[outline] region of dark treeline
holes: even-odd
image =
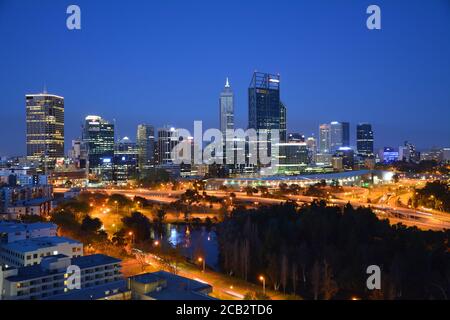
[[[446,299],[450,293],[450,255],[448,246],[450,231],[443,232],[421,231],[416,228],[407,228],[402,225],[391,226],[386,220],[380,221],[371,210],[363,208],[354,209],[349,205],[343,209],[336,207],[328,207],[323,201],[299,208],[292,203],[250,210],[238,207],[218,228],[218,238],[220,249],[220,263],[223,271],[252,282],[259,283],[258,277],[262,275],[266,278],[266,284],[276,290],[297,294],[307,299],[347,299],[354,296],[367,299]],[[369,276],[366,271],[369,265],[378,265],[381,269],[381,290],[367,290],[366,281]]]

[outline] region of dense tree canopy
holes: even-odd
[[[405,299],[428,298],[442,299],[450,294],[450,255],[448,248],[450,232],[426,232],[400,225],[392,226],[386,221],[379,220],[371,210],[363,208],[355,209],[348,205],[344,209],[326,206],[325,202],[315,203],[298,209],[293,203],[250,210],[239,208],[219,226],[218,233],[221,265],[224,271],[250,281],[258,282],[258,276],[265,275],[267,283],[277,290],[283,290],[289,293],[297,293],[306,298],[317,299],[348,298],[353,295],[375,299]],[[379,265],[382,271],[382,289],[375,291],[369,291],[366,286],[367,275],[366,270],[369,265]]]

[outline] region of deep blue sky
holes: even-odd
[[[351,121],[353,141],[355,122],[373,122],[377,147],[399,145],[407,139],[421,147],[450,145],[450,0],[370,0],[308,0],[302,1],[230,0],[226,1],[206,0],[130,0],[126,1],[86,0],[0,0],[0,156],[25,154],[25,93],[41,92],[45,82],[49,92],[66,97],[66,145],[80,134],[80,125],[87,114],[97,114],[111,120],[116,119],[118,135],[135,137],[137,123],[146,122],[158,127],[167,124],[190,128],[194,120],[203,120],[207,127],[218,127],[218,96],[228,75],[236,96],[236,122],[239,127],[247,127],[247,88],[254,70],[282,74],[282,98],[288,108],[288,130],[316,134],[319,123],[333,121]],[[369,31],[366,27],[366,7],[377,3],[382,9],[382,31]],[[82,31],[66,30],[66,7],[77,3],[82,9]]]

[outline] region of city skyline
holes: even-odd
[[[295,5],[263,6],[259,13],[281,22],[266,33],[278,45],[266,52],[257,48],[262,34],[249,39],[244,35],[253,31],[251,24],[259,18],[252,10],[253,1],[243,4],[230,1],[230,7],[213,18],[195,10],[202,6],[210,10],[218,9],[218,5],[201,2],[191,8],[182,2],[169,5],[142,3],[143,11],[130,13],[127,5],[109,4],[108,16],[102,14],[103,3],[78,2],[84,13],[83,28],[77,33],[66,29],[63,6],[44,1],[37,5],[32,2],[3,1],[0,8],[0,34],[11,46],[0,53],[0,68],[7,71],[0,75],[0,84],[6,92],[0,99],[2,117],[11,119],[0,128],[0,134],[14,133],[0,142],[0,155],[12,156],[25,155],[25,110],[23,100],[26,94],[40,92],[46,84],[48,91],[65,97],[66,127],[66,153],[72,139],[78,138],[83,119],[90,114],[97,114],[110,121],[116,120],[117,137],[134,136],[138,124],[145,122],[160,128],[168,123],[184,128],[191,128],[194,120],[204,120],[205,126],[219,128],[217,117],[217,97],[223,87],[224,78],[229,77],[235,96],[235,127],[247,128],[247,92],[250,75],[255,70],[280,74],[283,87],[283,100],[288,110],[288,132],[301,132],[307,136],[313,133],[318,137],[318,124],[334,121],[350,122],[351,140],[354,147],[356,123],[371,122],[375,132],[375,148],[401,146],[407,139],[421,149],[450,146],[450,129],[444,121],[449,118],[450,95],[447,89],[450,83],[450,44],[446,40],[450,32],[450,9],[444,1],[433,2],[424,7],[418,1],[393,3],[379,1],[383,14],[383,29],[372,33],[365,26],[366,17],[364,3],[357,1],[347,4],[327,3],[328,11],[322,11],[319,5],[307,0]],[[29,42],[29,51],[21,46],[23,33],[29,38],[45,36],[52,40],[47,47],[41,48]],[[36,25],[25,16],[12,21],[12,12],[21,10],[44,17]],[[414,38],[403,36],[409,31],[408,21],[422,16],[427,22],[414,29]],[[175,23],[180,13],[173,11],[178,6],[185,8],[191,18]],[[222,41],[230,41],[229,50],[222,50]],[[109,21],[114,18],[123,20],[117,25]],[[211,26],[208,31],[201,28],[203,22]],[[115,41],[116,37],[122,42],[120,48]],[[143,13],[150,13],[150,18],[144,19]],[[63,51],[65,59],[56,59]],[[419,45],[427,50],[415,50]],[[207,38],[209,45],[202,44]],[[407,3],[408,13],[403,9]],[[231,16],[233,24],[227,23]],[[100,44],[95,43],[101,35]],[[16,33],[8,32],[13,27]],[[183,40],[187,35],[190,41]]]

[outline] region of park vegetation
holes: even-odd
[[[344,209],[327,205],[322,201],[298,208],[294,203],[251,209],[237,208],[218,228],[218,235],[221,269],[225,272],[248,281],[260,284],[259,277],[264,275],[267,285],[288,294],[296,294],[308,299],[348,299],[354,296],[367,299],[447,299],[450,293],[450,255],[448,246],[450,231],[443,232],[421,231],[416,228],[407,228],[401,224],[391,226],[387,220],[379,220],[371,210],[366,208],[355,209],[348,204]],[[382,283],[381,290],[368,291],[366,284],[368,276],[366,272],[369,265],[378,265],[382,271]]]

